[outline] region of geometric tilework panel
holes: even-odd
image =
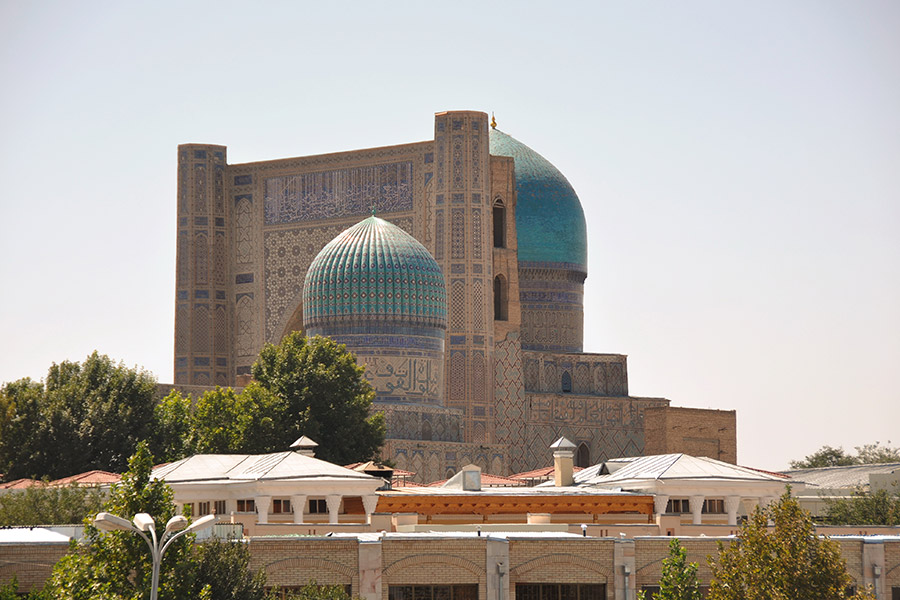
[[[496,443],[508,445],[512,448],[525,449],[526,419],[525,393],[522,374],[522,353],[517,332],[511,332],[504,341],[498,342],[494,349],[494,403],[496,411],[494,430],[494,438]],[[524,452],[514,452],[509,456],[511,472],[521,472],[527,470]]]
[[[643,427],[643,410],[649,406],[666,406],[668,401],[627,398],[582,398],[563,395],[528,394],[530,407],[527,431],[527,449],[529,468],[536,468],[549,462],[549,446],[560,436],[564,436],[577,445],[584,443],[589,447],[591,464],[611,458],[641,455],[644,446]]]
[[[193,344],[192,353],[206,354],[210,352],[210,318],[208,305],[196,305],[194,309],[192,338]]]
[[[236,356],[241,357],[254,356],[253,338],[255,305],[252,296],[244,295],[237,301],[236,312]]]
[[[194,240],[195,260],[194,273],[196,285],[207,285],[209,282],[208,272],[209,268],[209,249],[207,241],[207,236],[201,233],[197,233]]]
[[[252,225],[252,202],[245,195],[237,203],[235,211],[235,258],[237,263],[242,264],[249,263],[253,254]]]
[[[276,224],[364,215],[371,211],[373,206],[379,213],[413,210],[412,162],[405,162],[340,169],[328,171],[270,178],[266,180],[265,224]]]
[[[360,364],[365,367],[365,377],[376,390],[376,402],[399,402],[420,403],[438,405],[442,404],[443,388],[443,357],[439,355],[433,358],[418,356],[383,356],[373,355],[365,350],[353,348]]]

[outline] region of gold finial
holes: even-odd
[[[497,123],[493,113],[492,111],[491,126],[492,128],[496,129],[497,125]]]

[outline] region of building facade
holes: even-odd
[[[561,434],[577,443],[577,464],[585,466],[607,458],[642,454],[645,444],[643,417],[646,408],[668,408],[668,399],[630,397],[625,355],[583,353],[583,284],[587,275],[587,228],[580,200],[563,174],[535,151],[491,125],[483,112],[455,111],[435,114],[432,138],[421,142],[331,154],[229,165],[225,145],[184,144],[178,148],[177,244],[174,369],[176,386],[241,385],[264,343],[277,343],[290,331],[307,329],[341,337],[366,367],[389,423],[385,454],[400,468],[416,472],[422,481],[446,478],[471,462],[492,473],[503,474],[542,467],[546,447]],[[446,316],[425,333],[418,322],[380,322],[358,312],[348,321],[321,323],[304,303],[304,288],[311,265],[325,246],[374,214],[420,243],[443,277]],[[734,460],[734,422],[729,431],[706,446],[720,453],[712,458]],[[316,276],[365,277],[351,261],[340,274],[319,264]],[[389,261],[371,268],[391,270]]]

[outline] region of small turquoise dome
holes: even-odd
[[[516,222],[518,245],[518,261],[523,262],[566,263],[557,266],[580,267],[586,274],[587,266],[587,243],[586,222],[581,204],[574,190],[562,173],[541,155],[512,137],[494,128],[490,128],[490,151],[492,155],[513,157],[514,161],[517,193]]]
[[[402,229],[382,219],[372,216],[345,230],[325,246],[313,260],[307,272],[303,288],[304,328],[308,330],[331,325],[351,325],[377,321],[447,329],[447,303],[444,279],[439,266],[425,247]]]

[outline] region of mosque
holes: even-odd
[[[364,366],[388,425],[384,456],[424,481],[446,478],[470,463],[496,475],[546,467],[547,448],[561,435],[576,443],[576,465],[587,466],[609,458],[679,452],[736,462],[735,412],[670,407],[668,399],[629,396],[626,355],[583,353],[583,285],[587,275],[587,227],[580,199],[562,173],[541,155],[501,130],[480,111],[449,111],[435,114],[433,139],[394,146],[242,164],[228,164],[225,145],[187,144],[178,147],[177,242],[174,373],[176,386],[244,385],[261,347],[296,330],[328,336],[347,346]]]

